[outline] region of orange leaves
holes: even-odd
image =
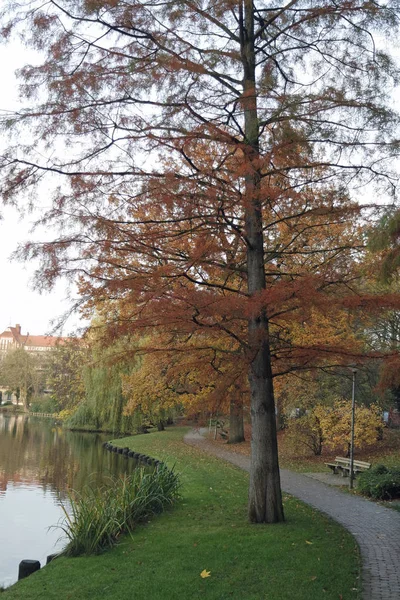
[[[395,389],[400,387],[400,358],[396,352],[386,360],[382,368],[378,388],[381,393],[388,389]]]
[[[137,347],[137,368],[128,375],[123,376],[123,392],[128,401],[124,414],[133,414],[137,409],[149,415],[155,415],[172,408],[184,410],[186,414],[207,411],[228,411],[230,399],[240,392],[246,390],[245,361],[241,362],[233,344],[229,344],[220,336],[197,333],[189,338],[176,335],[172,338],[160,331],[153,336],[141,339]]]
[[[36,28],[40,31],[47,31],[52,24],[56,21],[56,17],[54,15],[52,16],[39,11],[35,15],[35,16],[33,20],[34,27]]]
[[[84,0],[84,2],[85,10],[91,13],[99,10],[100,9],[104,9],[107,5],[107,8],[112,8],[117,6],[119,1],[120,0]]]
[[[175,392],[168,384],[165,374],[166,366],[161,361],[161,357],[150,353],[149,355],[139,358],[137,368],[128,375],[122,375],[122,387],[124,395],[127,401],[124,411],[125,415],[134,414],[136,410],[140,410],[144,414],[157,415],[168,409],[175,407],[179,400],[179,398]]]
[[[367,293],[354,296],[348,296],[343,301],[343,306],[350,308],[361,308],[371,313],[379,313],[383,310],[398,309],[400,308],[400,295],[397,293],[387,293],[384,292],[375,294]]]

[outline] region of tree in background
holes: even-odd
[[[79,403],[83,400],[84,394],[83,371],[85,363],[87,360],[87,350],[84,341],[72,338],[65,343],[60,344],[52,351],[49,357],[47,378],[49,387],[56,402],[59,410],[70,410],[76,408]]]
[[[0,364],[0,379],[2,384],[17,394],[22,402],[26,411],[28,411],[30,402],[34,394],[39,394],[42,390],[45,382],[39,359],[22,348],[7,353]]]
[[[126,405],[123,412],[127,415],[138,415],[144,422],[148,426],[156,426],[160,432],[164,430],[167,419],[174,411],[180,407],[180,400],[179,393],[173,389],[171,383],[166,377],[166,369],[152,354],[147,354],[140,359],[140,365],[129,375],[122,376],[122,388],[124,395],[127,399]]]
[[[227,414],[230,410],[235,413],[230,419],[230,430],[229,439],[231,443],[238,443],[244,440],[243,425],[243,402],[241,385],[245,379],[241,364],[230,347],[215,335],[210,338],[204,331],[201,336],[189,338],[176,336],[172,339],[159,328],[151,336],[137,340],[136,345],[132,344],[130,351],[136,358],[136,368],[131,370],[130,374],[123,377],[123,389],[127,399],[126,414],[133,414],[138,410],[149,416],[148,420],[161,428],[166,415],[178,412],[207,418],[211,415]]]
[[[390,177],[384,161],[397,150],[389,138],[397,124],[397,116],[385,106],[384,90],[390,89],[395,71],[390,59],[375,46],[371,31],[397,32],[397,12],[387,5],[303,1],[276,6],[246,0],[212,3],[117,2],[113,0],[29,2],[25,7],[11,0],[5,3],[3,35],[22,27],[26,38],[47,57],[42,64],[22,69],[23,92],[33,106],[5,118],[5,127],[19,136],[3,156],[5,200],[42,180],[45,172],[66,178],[54,191],[54,205],[42,222],[57,222],[64,231],[54,243],[27,247],[27,255],[43,255],[42,283],[46,286],[62,273],[81,274],[81,291],[96,302],[130,296],[131,318],[118,315],[118,330],[152,327],[151,320],[194,337],[201,330],[222,332],[237,343],[248,374],[253,431],[248,518],[255,523],[283,521],[276,440],[272,337],[273,330],[284,369],[307,367],[327,350],[321,344],[293,350],[287,328],[280,322],[285,314],[303,313],[312,300],[325,310],[338,295],[337,282],[347,283],[346,260],[339,271],[330,264],[338,249],[327,237],[323,247],[310,247],[299,217],[319,216],[326,226],[342,212],[326,183],[338,177],[345,188],[357,179]],[[309,257],[307,270],[286,271],[284,256]],[[295,203],[304,188],[317,204]],[[274,232],[284,228],[288,241],[281,245]],[[19,143],[26,124],[32,143]],[[322,268],[314,268],[313,258],[323,256]],[[48,95],[35,101],[37,90]],[[212,160],[204,160],[204,150]]]
[[[331,408],[318,406],[314,408],[312,412],[319,421],[323,434],[324,444],[331,449],[341,446],[347,452],[349,452],[349,443],[351,427],[351,401],[341,400],[337,400]],[[378,437],[378,433],[383,424],[381,410],[375,404],[370,407],[357,406],[357,417],[355,422],[354,439],[355,447],[361,448],[375,443]]]
[[[400,247],[399,243],[400,237],[400,212],[395,204],[385,209],[384,214],[380,220],[369,232],[369,247],[374,257],[374,264],[381,282],[387,283],[393,281],[399,271],[400,263]]]
[[[324,446],[325,438],[325,432],[321,424],[318,414],[314,414],[314,410],[299,417],[288,420],[288,430],[286,434],[286,443],[295,453],[311,453],[316,456],[321,455]]]
[[[316,405],[304,415],[297,419],[292,419],[289,423],[289,442],[296,451],[306,448],[315,455],[320,455],[324,447],[331,449],[341,448],[347,455],[349,451],[351,427],[351,401],[338,399],[331,406],[321,405]],[[362,448],[376,443],[383,425],[382,412],[376,404],[369,407],[358,405],[356,410],[355,431],[354,443],[356,448]]]

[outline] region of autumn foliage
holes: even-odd
[[[339,449],[346,453],[349,451],[351,427],[351,401],[339,399],[330,406],[316,405],[305,415],[297,419],[289,420],[289,435],[292,439],[292,443],[299,448],[303,446],[316,455],[321,454],[323,448],[334,450]],[[354,447],[361,449],[375,444],[383,425],[381,408],[373,404],[369,407],[357,405],[356,410],[354,437]]]
[[[191,402],[199,398],[248,394],[253,431],[248,518],[255,523],[283,521],[275,424],[274,379],[287,373],[343,364],[363,355],[364,349],[352,327],[364,310],[400,307],[398,295],[365,294],[362,288],[363,227],[375,217],[371,207],[362,208],[350,197],[353,185],[373,182],[391,190],[390,157],[398,155],[393,138],[399,116],[387,107],[383,91],[390,88],[395,72],[391,58],[374,47],[373,30],[397,31],[397,12],[389,5],[351,2],[299,2],[275,7],[252,1],[183,3],[92,0],[35,1],[23,5],[7,0],[1,15],[4,37],[20,32],[29,44],[42,53],[43,63],[24,67],[20,73],[26,106],[17,114],[5,115],[4,122],[10,141],[1,159],[3,197],[7,202],[41,187],[43,178],[49,180],[53,204],[40,218],[41,225],[55,224],[60,232],[51,242],[27,244],[21,251],[22,257],[42,259],[38,283],[45,288],[66,274],[78,283],[85,314],[101,313],[105,326],[103,344],[110,345],[117,339],[143,338],[150,343],[140,348],[143,371],[152,379],[154,357],[186,351],[191,357],[157,369],[161,388],[154,382],[156,410],[178,393]],[[142,401],[149,406],[148,383],[139,373],[129,373],[124,384],[132,410]],[[30,131],[27,143],[21,143],[24,130]]]

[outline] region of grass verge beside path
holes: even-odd
[[[93,557],[61,558],[1,594],[1,600],[67,600],[71,599],[144,600],[226,600],[359,600],[359,555],[354,539],[338,525],[293,498],[285,497],[286,522],[278,525],[249,525],[246,520],[247,474],[228,464],[184,444],[183,436],[187,429],[177,428],[163,432],[117,440],[117,444],[165,461],[171,466],[175,464],[183,485],[181,502],[174,508],[135,530],[132,538],[126,536],[115,549]],[[203,579],[200,575],[205,569],[211,575]]]

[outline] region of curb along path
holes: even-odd
[[[346,493],[304,475],[281,469],[281,482],[283,490],[326,514],[345,527],[356,539],[360,548],[362,560],[363,600],[400,600],[400,513],[394,510],[382,507],[372,502]],[[248,457],[217,447],[203,438],[202,431],[193,430],[184,437],[186,443],[227,461],[249,472],[250,461]]]

